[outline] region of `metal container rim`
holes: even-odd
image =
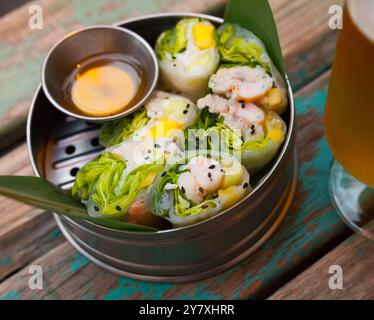
[[[148,237],[153,238],[167,234],[171,235],[172,234],[176,235],[180,233],[198,231],[201,226],[216,222],[222,215],[226,215],[235,211],[235,208],[252,197],[260,192],[268,182],[280,165],[290,145],[293,133],[295,129],[295,110],[293,93],[287,74],[286,76],[286,81],[288,89],[289,107],[289,112],[290,114],[286,138],[276,160],[265,176],[260,181],[249,195],[242,199],[232,207],[227,209],[208,219],[192,225],[153,232],[138,232],[117,230],[100,226],[91,222],[85,221],[83,222],[89,226],[91,225],[95,228],[105,231],[130,236],[128,237],[137,236]],[[115,26],[119,27],[124,24],[155,18],[168,18],[191,17],[204,18],[219,23],[223,23],[223,19],[221,18],[205,14],[186,12],[172,12],[168,13],[161,13],[145,15],[124,20],[114,24]],[[27,119],[27,142],[30,159],[33,170],[38,177],[41,176],[34,159],[31,141],[31,131],[32,117],[36,101],[40,93],[42,87],[40,84],[32,100]],[[63,217],[78,228],[82,228],[79,222],[67,217]]]

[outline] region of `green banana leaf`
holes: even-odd
[[[18,201],[52,212],[71,218],[85,220],[101,226],[123,231],[148,232],[156,231],[159,229],[133,224],[127,223],[117,220],[106,218],[97,218],[89,216],[83,204],[73,199],[68,192],[61,189],[49,182],[41,178],[28,176],[0,176],[0,194]]]
[[[271,8],[267,0],[229,0],[225,10],[224,21],[228,23],[236,23],[245,28],[253,32],[257,37],[261,39],[265,46],[270,57],[285,81],[285,68],[278,34]]]

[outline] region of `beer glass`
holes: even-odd
[[[346,0],[343,16],[343,28],[340,32],[330,81],[325,113],[325,128],[328,143],[336,159],[332,165],[329,180],[329,186],[332,200],[337,211],[343,219],[351,228],[369,239],[374,240],[374,0]]]

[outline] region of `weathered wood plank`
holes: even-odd
[[[62,0],[39,0],[30,2],[11,13],[0,18],[0,149],[5,147],[24,137],[27,111],[34,92],[40,80],[40,71],[43,60],[49,48],[60,38],[65,34],[75,29],[92,24],[110,24],[130,17],[157,12],[175,11],[179,10],[201,12],[215,11],[219,5],[223,5],[225,0],[143,0],[129,1],[119,0],[97,1],[73,0],[67,2]],[[30,16],[28,10],[31,5],[39,5],[43,10],[43,30],[30,30],[28,23]]]
[[[98,23],[112,23],[133,16],[155,12],[176,11],[214,11],[217,7],[224,4],[226,0],[146,0],[130,1],[116,0],[93,2],[78,0],[65,1],[59,0],[50,1],[38,0],[30,3],[1,18],[0,41],[0,149],[22,138],[25,133],[24,129],[27,110],[40,78],[40,69],[44,56],[53,43],[66,33],[83,26]],[[342,0],[270,0],[275,16],[279,31],[282,47],[285,55],[303,46],[327,31],[328,9],[331,4],[341,3]],[[37,4],[43,8],[44,16],[44,30],[31,30],[28,26],[29,15],[28,10],[30,4]],[[325,70],[321,60],[321,65],[317,65],[318,70],[307,70],[318,75]]]
[[[33,218],[19,226],[1,237],[0,248],[1,255],[0,262],[0,282],[4,279],[40,256],[45,254],[59,244],[65,241],[52,216],[44,214],[38,214]]]
[[[374,278],[373,274],[374,262],[374,243],[369,241],[364,238],[357,235],[353,235],[313,265],[271,296],[270,299],[276,300],[293,299],[303,299],[307,300],[316,299],[363,300],[370,300],[374,299]],[[329,272],[330,266],[340,266],[343,271],[343,290],[332,290],[329,286],[329,279],[333,276]]]
[[[4,197],[0,197],[0,250],[1,254],[0,261],[0,282],[14,272],[28,264],[39,256],[44,254],[63,240],[62,236],[54,221],[53,217],[49,215],[43,214],[41,210],[35,209]],[[32,171],[29,159],[26,145],[23,144],[0,158],[0,174],[5,175],[32,175]]]
[[[17,298],[25,299],[31,295],[37,298],[52,298],[60,297],[76,299],[90,298],[97,299],[124,299],[139,298],[160,299],[209,298],[213,299],[224,298],[263,298],[270,294],[329,250],[335,243],[340,241],[350,233],[331,207],[328,195],[326,176],[332,157],[325,141],[321,117],[326,93],[326,84],[330,74],[326,73],[297,94],[296,103],[299,116],[299,133],[297,142],[299,151],[300,177],[297,195],[289,214],[279,230],[258,252],[241,264],[222,274],[203,281],[180,285],[168,284],[155,284],[131,280],[113,275],[104,271],[90,263],[70,246],[64,244],[34,262],[43,266],[47,282],[45,290],[31,293],[27,287],[27,268],[7,279],[0,286],[0,291],[6,299],[15,294]],[[55,265],[49,262],[56,261]]]

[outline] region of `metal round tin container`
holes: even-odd
[[[120,275],[142,280],[162,282],[181,282],[198,280],[226,270],[246,258],[264,243],[274,232],[284,217],[292,201],[296,186],[295,127],[295,113],[292,92],[289,85],[289,107],[287,112],[282,116],[288,125],[288,133],[283,146],[277,156],[265,170],[252,193],[233,207],[205,221],[192,226],[150,233],[130,232],[118,231],[98,226],[88,222],[74,220],[55,215],[58,224],[65,236],[76,249],[95,263],[104,268]],[[101,125],[68,117],[53,107],[41,89],[39,88],[32,103],[28,119],[27,137],[32,164],[35,173],[66,189],[70,187],[74,181],[74,176],[80,167],[98,154],[102,149],[98,143],[98,133]],[[223,20],[216,17],[198,14],[178,13],[152,15],[127,20],[118,24],[136,32],[142,36],[153,46],[158,35],[164,30],[171,27],[182,17],[199,17],[207,19],[218,26]]]

